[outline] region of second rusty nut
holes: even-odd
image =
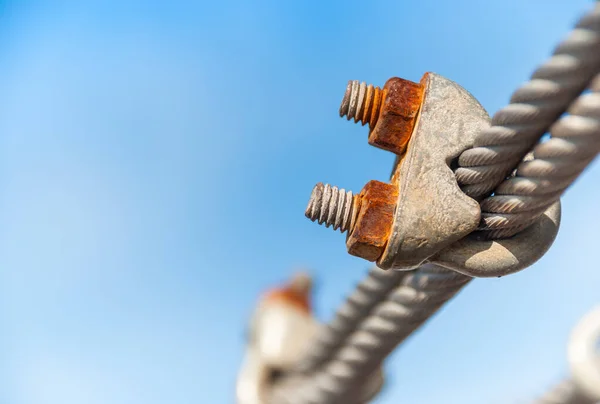
[[[352,255],[357,256],[372,262],[377,260],[382,254],[389,238],[392,228],[398,195],[398,188],[394,185],[373,180],[367,183],[354,202],[355,215],[354,216],[354,222],[347,238],[346,244],[348,252]]]
[[[397,186],[373,180],[367,183],[360,193],[356,195],[349,191],[325,184],[319,182],[314,188],[305,215],[310,219],[333,229],[348,233],[346,244],[349,253],[370,261],[376,261],[382,254],[387,244],[392,228],[398,196],[398,190]]]

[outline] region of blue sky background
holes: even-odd
[[[325,321],[366,270],[369,264],[346,253],[343,236],[309,222],[302,214],[314,183],[323,181],[359,191],[369,179],[387,179],[394,156],[366,145],[367,130],[338,118],[338,108],[348,79],[359,79],[381,86],[391,75],[417,81],[426,70],[440,73],[464,85],[491,113],[507,102],[510,94],[549,53],[592,2],[533,0],[439,2],[353,1],[222,1],[217,2],[143,1],[0,2],[0,402],[8,404],[77,404],[232,403],[234,382],[244,348],[243,327],[259,293],[299,268],[308,268],[317,276],[316,310]],[[563,226],[551,251],[536,265],[509,278],[476,280],[387,361],[390,383],[376,403],[527,403],[567,374],[565,353],[568,334],[579,318],[600,300],[600,265],[596,262],[600,165],[593,165],[563,200]]]

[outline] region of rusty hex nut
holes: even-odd
[[[383,97],[375,125],[370,130],[368,142],[374,146],[391,152],[400,155],[404,153],[406,149],[416,123],[419,110],[423,99],[424,91],[423,78],[421,83],[416,83],[396,77],[388,79],[383,89]]]
[[[367,183],[356,199],[354,207],[357,211],[351,233],[348,236],[346,243],[348,252],[352,255],[357,256],[372,262],[376,261],[382,254],[386,245],[391,232],[396,206],[398,195],[398,187],[393,185],[373,180]]]

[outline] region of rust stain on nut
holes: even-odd
[[[415,125],[420,107],[423,99],[424,89],[423,81],[424,77],[420,83],[416,83],[396,77],[389,79],[386,83],[382,91],[381,107],[379,109],[376,123],[369,133],[369,144],[394,153],[400,155],[404,153]],[[374,107],[372,112],[376,112]]]
[[[382,254],[386,245],[391,232],[392,226],[398,194],[398,187],[393,185],[377,181],[369,181],[365,186],[357,198],[355,208],[357,212],[352,230],[347,239],[346,244],[348,251],[351,255],[357,256],[372,262],[376,261]]]

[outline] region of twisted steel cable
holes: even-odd
[[[515,91],[510,100],[510,104],[498,111],[492,118],[492,125],[477,137],[472,148],[463,152],[458,159],[459,168],[455,171],[457,180],[466,194],[476,199],[480,199],[490,194],[502,180],[506,178],[515,167],[555,121],[559,118],[573,100],[583,91],[590,81],[600,70],[600,2],[591,11],[580,19],[575,28],[555,49],[553,56],[538,68],[527,82]]]
[[[552,58],[535,71],[531,80],[519,88],[511,98],[511,103],[494,115],[491,126],[477,138],[473,148],[462,153],[458,161],[459,167],[456,171],[457,180],[465,193],[476,199],[481,199],[488,195],[504,180],[548,129],[560,116],[600,70],[600,3],[581,19],[566,40],[557,47]],[[394,348],[412,333],[473,278],[431,265],[425,265],[405,276],[400,284],[359,326],[333,358],[309,376],[305,376],[291,387],[275,389],[272,402],[279,404],[326,404],[349,403],[356,389],[381,363]],[[591,160],[572,165],[556,163],[557,169],[550,184],[542,182],[536,187],[547,190],[545,201],[527,201],[529,209],[526,220],[509,222],[511,215],[484,217],[484,224],[507,222],[511,231],[518,232],[532,223],[548,201],[558,197]],[[503,237],[510,233],[496,227],[487,234],[491,239]],[[488,208],[503,207],[502,199],[485,202]],[[526,183],[521,177],[512,181],[516,189]],[[535,157],[554,158],[542,149]],[[536,168],[541,163],[532,163],[530,167]],[[580,130],[574,125],[573,133]],[[559,145],[560,140],[552,142]]]
[[[487,233],[486,238],[500,238],[512,236],[531,224],[553,203],[562,196],[567,187],[571,185],[582,172],[595,158],[600,151],[600,74],[597,74],[588,88],[590,92],[580,95],[568,109],[568,113],[551,126],[550,132],[551,137],[548,141],[540,143],[533,149],[533,159],[522,162],[517,168],[515,176],[504,181],[496,189],[493,196],[486,198],[481,202],[482,214],[482,221],[480,229]]]
[[[473,278],[455,272],[432,264],[427,264],[414,271],[406,273],[398,286],[380,303],[374,308],[372,312],[356,329],[348,338],[343,346],[330,361],[293,388],[276,389],[273,398],[275,404],[330,404],[347,403],[355,393],[355,388],[365,381],[381,364],[392,351]]]
[[[298,365],[296,370],[303,373],[309,372],[317,368],[330,359],[342,345],[348,337],[356,328],[371,312],[375,306],[379,303],[396,287],[406,274],[405,272],[387,271],[375,267],[370,269],[367,275],[356,287],[337,311],[335,317],[328,323],[322,326],[312,342],[309,350]]]

